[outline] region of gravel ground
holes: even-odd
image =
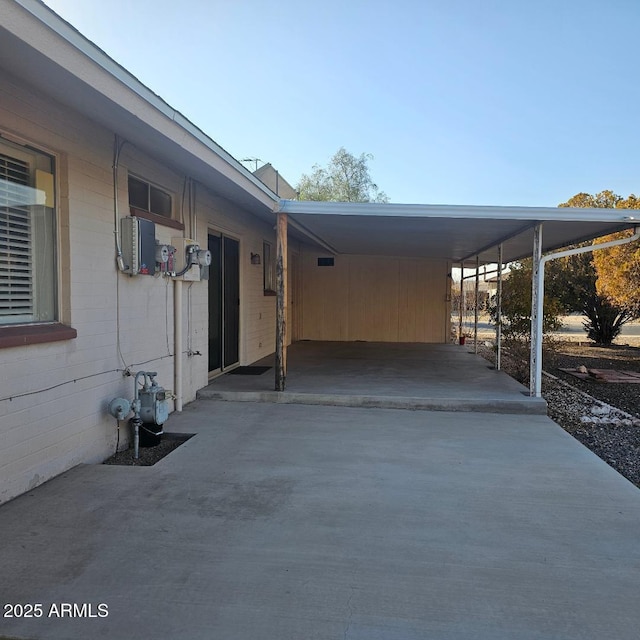
[[[616,346],[605,348],[572,343],[557,343],[552,351],[546,352],[543,361],[546,374],[543,379],[543,395],[547,402],[549,416],[569,433],[634,484],[640,488],[640,385],[632,384],[583,381],[560,371],[559,368],[576,368],[583,365],[590,369],[611,369],[640,371],[640,349],[636,347]],[[522,380],[523,366],[503,351],[503,370],[527,385],[529,380]],[[492,348],[484,347],[481,354],[493,362],[494,356]]]
[[[134,460],[134,449],[130,448],[119,452],[103,462],[103,464],[116,465],[139,466],[151,466],[170,453],[183,443],[184,439],[167,438],[163,436],[162,440],[158,445],[151,447],[139,447],[139,458]]]
[[[628,370],[640,372],[640,348],[625,346],[614,346],[607,348],[571,343],[565,343],[558,345],[555,353],[548,355],[543,367],[549,372],[568,382],[573,386],[607,403],[640,417],[640,384],[603,383],[592,381],[581,380],[558,370],[560,368],[576,368],[582,364],[588,369],[607,369]]]

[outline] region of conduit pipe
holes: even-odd
[[[121,246],[119,232],[119,209],[118,205],[119,195],[119,190],[118,173],[120,152],[125,142],[120,142],[119,136],[115,133],[114,140],[113,165],[112,164],[113,174],[114,202],[114,232],[116,256],[116,262],[118,270],[122,272],[126,271],[127,269],[124,263]]]
[[[182,360],[182,341],[183,328],[182,317],[182,303],[183,281],[175,278],[174,283],[174,372],[175,402],[175,410],[181,413],[183,406]]]
[[[640,226],[635,226],[633,235],[625,238],[557,252],[542,256],[541,252],[542,240],[542,223],[535,227],[534,239],[532,305],[531,332],[532,337],[530,359],[530,395],[534,397],[541,397],[543,317],[544,285],[544,268],[547,262],[560,258],[572,256],[631,243],[640,239]]]

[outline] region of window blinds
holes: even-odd
[[[33,295],[32,274],[33,266],[32,251],[33,243],[31,214],[28,195],[30,180],[30,168],[28,163],[0,153],[0,317],[7,321],[29,321],[33,316]]]

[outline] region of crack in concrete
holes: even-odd
[[[343,640],[346,640],[351,625],[353,614],[353,609],[351,603],[355,593],[355,587],[352,585],[350,585],[351,593],[347,601],[347,606],[349,610],[349,615],[346,626],[344,630],[343,636]]]

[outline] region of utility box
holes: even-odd
[[[123,259],[126,268],[125,272],[132,276],[137,275],[154,275],[156,267],[156,251],[155,224],[145,219],[132,216],[121,218],[121,247]]]
[[[152,385],[139,391],[140,407],[140,418],[146,423],[152,423],[158,425],[162,425],[168,419],[169,413],[169,406],[167,396],[165,389],[156,384],[154,380]]]
[[[192,239],[180,237],[176,237],[172,239],[172,245],[176,247],[177,255],[175,268],[176,272],[182,270],[182,266],[186,266],[187,254],[187,248],[192,245],[197,245],[196,241]],[[179,279],[192,282],[196,281],[200,281],[200,266],[197,264],[192,264],[188,270],[183,274],[181,275]]]

